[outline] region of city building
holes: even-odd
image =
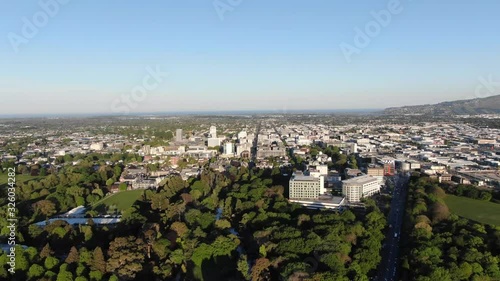
[[[207,142],[207,146],[210,147],[215,147],[220,146],[221,142],[222,141],[218,138],[208,138]]]
[[[380,185],[383,185],[384,183],[385,170],[384,167],[378,166],[367,167],[367,175],[371,176],[377,179],[378,180]]]
[[[250,143],[244,143],[242,144],[238,144],[236,147],[236,152],[237,156],[244,158],[249,158],[249,157],[251,150],[252,147]]]
[[[234,155],[235,151],[234,150],[234,143],[230,142],[228,142],[224,144],[224,154],[227,155]]]
[[[175,138],[176,142],[182,142],[183,138],[183,131],[182,129],[178,129],[176,130],[176,134]]]
[[[92,143],[90,146],[90,150],[99,151],[103,150],[104,146],[104,144],[102,143]]]
[[[237,137],[239,138],[237,139],[246,139],[247,137],[247,132],[245,131],[241,131],[242,132],[239,132]]]
[[[390,162],[392,163],[384,163],[384,175],[389,176],[394,176],[395,174],[395,166],[394,162]]]
[[[352,178],[357,177],[363,175],[362,171],[358,169],[346,168],[344,172],[346,178]]]
[[[316,177],[310,176],[306,176],[301,173],[296,173],[292,175],[292,176],[289,182],[289,199],[317,199],[320,195],[325,193],[326,191],[324,183],[324,176]]]
[[[279,143],[275,141],[270,144],[271,145],[265,146],[259,146],[257,150],[257,158],[262,159],[270,157],[282,157],[286,156],[286,150],[284,146]]]
[[[451,182],[452,180],[452,175],[447,173],[442,173],[444,174],[439,174],[438,176],[438,180],[440,183],[447,182]]]
[[[384,175],[384,168],[382,167],[378,167],[379,166],[375,167],[368,167],[367,170],[367,175],[369,175],[375,177],[381,176],[382,178]]]
[[[380,185],[378,179],[368,175],[365,175],[342,181],[342,192],[348,202],[352,203],[356,203],[360,202],[362,198],[375,194],[380,192]]]
[[[317,172],[318,175],[327,175],[328,173],[328,166],[323,164],[319,165],[310,165],[309,167],[309,171],[312,172]]]
[[[217,138],[217,133],[216,126],[211,126],[209,132],[210,138]]]
[[[291,199],[289,200],[290,202],[299,204],[309,209],[341,209],[341,207],[346,203],[344,197],[331,196],[325,195],[323,195],[319,197],[320,198],[307,200],[308,199]]]

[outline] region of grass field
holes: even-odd
[[[445,201],[448,206],[452,212],[460,216],[482,223],[500,226],[500,204],[489,202],[451,195],[446,195]]]
[[[118,210],[122,211],[132,206],[136,201],[142,194],[144,190],[131,190],[129,191],[121,191],[117,193],[107,197],[99,201],[94,205],[92,209],[101,211],[114,205]]]
[[[26,175],[22,175],[16,174],[15,179],[16,177],[16,182],[25,182],[30,180],[34,180],[44,178],[42,177],[35,177]],[[4,173],[0,174],[0,186],[2,186],[8,183],[8,178],[9,178],[7,173],[3,174]]]

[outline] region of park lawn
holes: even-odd
[[[40,176],[36,176],[22,175],[16,174],[15,176],[16,182],[26,182],[32,180],[42,179],[44,177]],[[6,185],[8,182],[8,178],[9,178],[7,173],[0,173],[0,186]]]
[[[144,190],[141,189],[137,190],[121,191],[105,198],[97,202],[92,209],[96,210],[103,206],[107,207],[114,206],[121,211],[125,210],[132,206],[137,200],[143,194]]]
[[[500,227],[500,204],[495,203],[491,202],[478,200],[462,197],[451,195],[446,195],[445,201],[452,213],[454,213],[462,217],[476,221],[481,223],[495,225]]]

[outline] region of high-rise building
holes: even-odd
[[[253,146],[249,143],[245,143],[241,144],[241,143],[236,146],[236,152],[237,156],[239,156],[245,158],[246,155],[249,155],[251,151],[252,147]],[[241,156],[243,155],[241,154],[245,154],[245,156]]]
[[[217,138],[217,133],[216,126],[211,126],[210,128],[209,135],[210,133],[210,138]]]
[[[246,131],[242,131],[238,133],[238,139],[243,139],[247,138],[247,133]]]
[[[235,151],[234,150],[234,143],[228,142],[226,144],[225,142],[224,149],[224,154],[229,155],[234,155]]]
[[[326,192],[324,184],[324,176],[317,177],[311,176],[305,176],[302,174],[294,174],[289,182],[289,199],[316,199]]]
[[[151,146],[149,145],[144,145],[142,149],[145,156],[146,155],[150,155],[151,153]]]
[[[176,138],[175,136],[176,142],[182,142],[183,137],[182,139],[183,130],[181,129],[177,129],[176,132]]]

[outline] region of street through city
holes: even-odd
[[[387,234],[383,250],[382,259],[379,269],[378,281],[390,281],[397,280],[398,274],[399,260],[400,248],[399,248],[401,236],[401,229],[403,221],[409,175],[400,173],[394,176],[394,187],[393,198],[391,204],[391,208],[388,219],[390,227]]]

